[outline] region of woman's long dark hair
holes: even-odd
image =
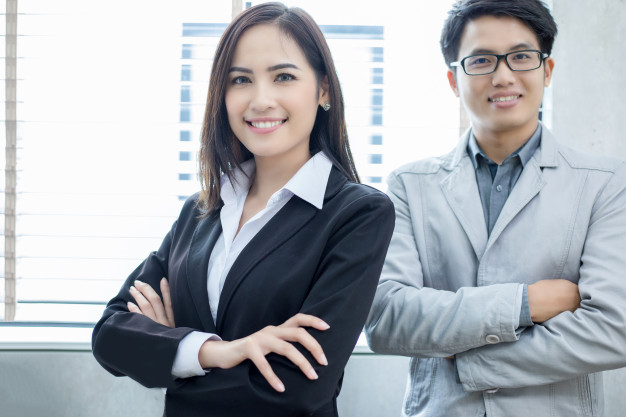
[[[311,154],[322,151],[329,157],[333,164],[351,181],[360,182],[353,160],[348,141],[344,112],[343,98],[339,82],[329,48],[319,27],[306,12],[298,8],[288,8],[280,3],[265,3],[250,8],[238,15],[227,28],[222,36],[216,51],[211,74],[207,102],[203,124],[199,160],[199,173],[202,189],[198,203],[205,217],[222,207],[220,177],[224,173],[231,178],[232,169],[240,167],[241,163],[253,156],[240,142],[230,128],[225,101],[225,95],[229,72],[236,45],[242,34],[251,27],[260,24],[274,24],[300,47],[316,75],[318,86],[325,76],[328,80],[330,109],[328,113],[318,106],[315,122],[311,132],[309,146]]]

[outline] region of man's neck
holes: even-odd
[[[473,127],[473,133],[479,146],[486,156],[497,164],[501,164],[507,157],[520,148],[531,138],[538,126],[538,122],[533,126],[523,129],[518,129],[507,131],[494,131],[475,129]]]

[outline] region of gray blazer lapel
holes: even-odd
[[[540,191],[546,183],[543,176],[543,168],[557,166],[557,144],[549,131],[544,127],[542,131],[541,143],[535,154],[524,168],[516,184],[504,205],[500,214],[489,237],[488,246],[491,246],[498,238],[507,226],[520,212]]]
[[[446,167],[452,171],[444,178],[440,185],[447,202],[467,235],[478,259],[482,258],[487,242],[488,234],[478,188],[475,171],[466,150],[469,137],[469,129],[461,139],[452,157]]]
[[[478,259],[482,258],[487,242],[488,235],[482,206],[474,169],[469,158],[461,159],[461,163],[439,184],[448,203],[466,234],[471,244]]]
[[[211,315],[208,297],[207,283],[208,275],[208,264],[211,253],[216,242],[222,232],[219,211],[202,220],[197,226],[191,241],[186,265],[187,271],[187,277],[189,288],[193,301],[203,325],[205,331],[212,333],[216,333],[216,329]]]

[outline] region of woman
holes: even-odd
[[[165,411],[168,416],[337,416],[336,402],[344,368],[362,328],[372,300],[393,228],[394,210],[385,194],[359,184],[347,141],[341,91],[330,53],[319,28],[305,12],[272,3],[252,7],[237,17],[226,30],[217,49],[212,70],[200,152],[201,193],[190,198],[158,251],[152,254],[131,274],[117,296],[111,300],[93,333],[94,357],[112,374],[129,376],[148,387],[167,387]]]

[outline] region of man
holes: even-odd
[[[471,127],[450,154],[409,164],[395,171],[389,178],[388,192],[396,207],[396,226],[366,329],[370,348],[379,353],[411,356],[410,375],[403,410],[404,416],[456,417],[601,416],[604,408],[601,371],[626,366],[626,164],[617,160],[583,154],[560,144],[538,120],[544,87],[550,83],[554,62],[550,55],[557,26],[544,4],[538,0],[468,0],[456,2],[444,26],[441,42],[451,88],[460,99],[470,119]]]

